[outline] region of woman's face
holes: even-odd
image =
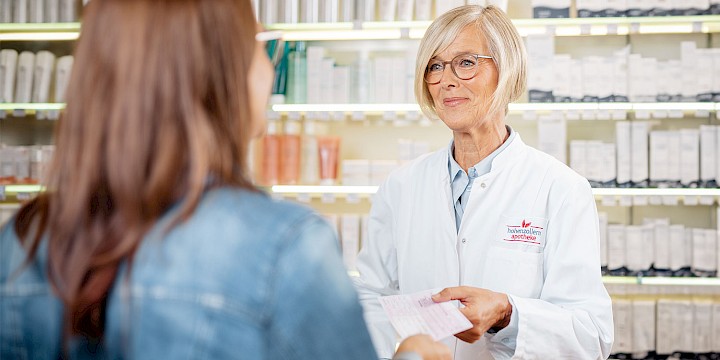
[[[445,67],[441,80],[436,84],[427,83],[438,116],[451,130],[459,132],[467,132],[471,129],[482,126],[486,119],[493,119],[487,112],[492,101],[492,95],[497,87],[498,79],[498,72],[493,60],[479,58],[478,71],[473,78],[466,80],[459,79],[453,72],[449,63]],[[433,60],[448,61],[461,54],[490,55],[484,37],[473,24],[464,28],[453,41],[450,46],[434,56]]]
[[[265,49],[265,42],[257,41],[253,57],[250,66],[248,78],[248,86],[250,102],[250,108],[252,119],[252,137],[256,138],[264,134],[266,123],[266,108],[268,104],[274,78],[274,70],[269,58]]]

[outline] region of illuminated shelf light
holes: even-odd
[[[271,188],[271,192],[278,194],[307,194],[311,195],[332,194],[338,195],[342,194],[349,195],[347,194],[369,195],[377,192],[378,186],[313,186],[291,185],[276,185]]]
[[[606,103],[509,103],[509,111],[516,113],[530,111],[646,111],[718,111],[720,103],[706,102],[682,103],[619,103],[610,102]],[[400,104],[276,104],[271,107],[273,111],[282,113],[291,112],[343,112],[348,113],[357,112],[372,113],[395,112],[416,112],[420,111],[419,105],[410,103]]]
[[[75,40],[79,37],[80,23],[5,23],[0,25],[0,41],[52,41]]]
[[[642,277],[639,282],[643,285],[671,285],[684,286],[688,285],[695,286],[720,286],[720,278],[702,278],[672,277]]]
[[[533,19],[516,19],[512,20],[518,31],[523,36],[552,33],[558,36],[597,36],[639,34],[668,34],[707,33],[720,32],[720,15],[704,15],[702,16],[639,17],[597,18]],[[271,29],[284,31],[286,41],[310,40],[318,41],[327,40],[350,40],[397,39],[402,38],[421,39],[431,21],[406,21],[404,22],[358,22],[324,23],[274,24],[266,26]]]
[[[65,103],[0,103],[0,111],[12,111],[16,110],[29,111],[59,110],[65,109]]]
[[[642,188],[593,188],[592,191],[595,196],[720,196],[720,189],[712,188]]]

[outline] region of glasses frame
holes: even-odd
[[[431,84],[436,84],[440,82],[444,73],[447,64],[450,64],[450,67],[453,73],[458,79],[463,80],[469,80],[475,77],[478,73],[479,67],[479,62],[476,66],[474,74],[472,76],[464,78],[459,76],[456,70],[454,65],[454,61],[460,57],[465,56],[470,56],[474,57],[477,62],[480,59],[488,59],[493,60],[493,56],[468,53],[464,53],[458,55],[447,61],[440,61],[437,63],[433,63],[433,65],[439,64],[442,65],[441,75],[437,82],[432,82],[428,81],[429,68],[430,62],[428,62],[428,66],[426,66],[425,73],[423,78],[426,83]]]

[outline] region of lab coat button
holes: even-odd
[[[482,189],[486,188],[487,184],[486,186],[486,182],[485,184],[484,182],[480,184],[481,188],[484,188]]]
[[[464,245],[467,241],[467,239],[465,238],[464,239],[463,237],[462,242]]]
[[[502,341],[502,343],[507,344],[509,342],[509,338],[504,338],[500,341]]]

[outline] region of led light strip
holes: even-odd
[[[710,286],[720,286],[720,278],[697,278],[675,277],[642,277],[639,282],[643,285],[675,285]]]
[[[33,111],[52,110],[61,110],[65,108],[65,103],[0,103],[0,110],[12,111],[17,110],[29,110]]]
[[[719,111],[720,103],[705,102],[687,103],[610,103],[509,103],[509,110],[513,112],[532,111],[582,111],[613,110],[636,111],[640,110],[649,111],[675,110],[680,111]],[[272,106],[272,110],[276,112],[365,112],[372,113],[420,111],[418,104],[277,104]]]
[[[356,194],[369,195],[377,193],[378,186],[306,186],[284,185],[276,185],[271,188],[271,192],[278,194],[314,194],[318,195],[323,194]]]

